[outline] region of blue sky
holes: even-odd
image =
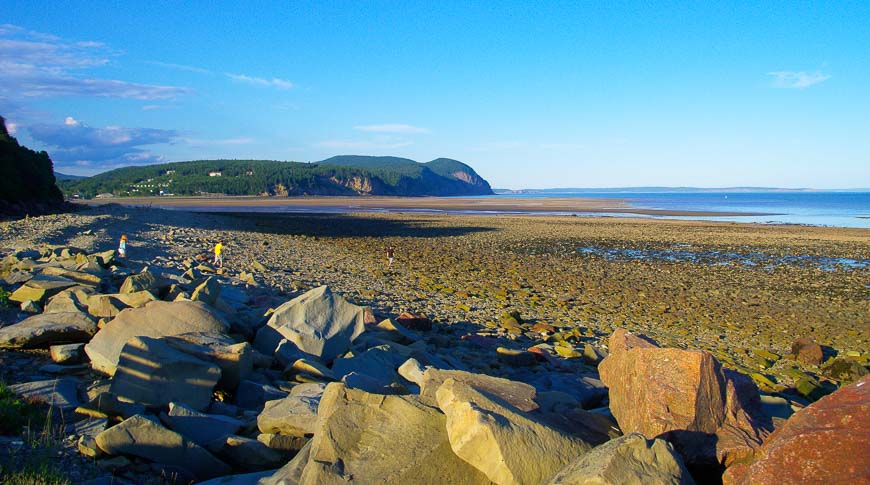
[[[393,155],[424,161],[447,156],[470,164],[496,188],[638,186],[760,186],[842,188],[870,186],[870,2],[661,2],[178,2],[54,2],[21,0],[5,4],[0,14],[0,111],[23,144],[50,152],[59,172],[89,174],[125,165],[212,158],[245,158],[316,161],[338,154]]]

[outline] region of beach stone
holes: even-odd
[[[42,309],[38,303],[31,300],[28,300],[20,304],[20,308],[22,312],[34,314],[41,313]]]
[[[795,359],[807,365],[820,365],[823,360],[823,350],[821,346],[811,339],[807,338],[798,338],[791,344],[791,352]]]
[[[533,411],[539,407],[535,400],[537,396],[537,391],[533,386],[524,383],[486,375],[457,370],[445,370],[430,368],[424,372],[422,381],[420,385],[422,398],[432,403],[436,403],[436,392],[445,381],[451,379],[470,386],[476,390],[500,399],[519,410],[526,412]]]
[[[822,374],[828,377],[842,382],[847,384],[853,382],[870,373],[865,367],[851,357],[837,357],[827,362],[822,369]]]
[[[309,440],[307,437],[289,436],[279,434],[267,433],[262,433],[257,436],[257,440],[272,449],[288,452],[297,452],[302,449]]]
[[[120,312],[129,307],[118,298],[117,295],[101,294],[96,294],[88,297],[86,301],[87,311],[89,314],[97,318],[112,318],[118,315]]]
[[[279,433],[283,435],[304,437],[315,432],[319,404],[326,387],[326,384],[314,383],[296,385],[287,397],[266,402],[263,411],[257,416],[257,425],[261,433]]]
[[[261,478],[256,485],[282,485],[301,484],[302,474],[310,459],[312,442],[309,440],[289,462],[270,476],[265,478]]]
[[[62,416],[66,419],[71,417],[76,407],[80,404],[78,396],[78,381],[72,378],[65,378],[27,382],[8,386],[9,390],[15,394],[24,398],[28,401],[43,404],[50,407],[54,413]]]
[[[229,330],[229,325],[216,312],[200,302],[168,302],[156,301],[147,304],[143,307],[125,309],[99,331],[85,347],[86,352],[91,360],[93,369],[109,375],[114,374],[122,347],[131,337],[140,336],[156,338],[194,332],[200,332],[222,334]]]
[[[404,344],[410,344],[416,341],[420,340],[420,336],[416,333],[406,328],[401,324],[390,319],[384,319],[374,327],[382,331],[384,337],[389,340]]]
[[[297,375],[302,374],[324,381],[336,381],[340,379],[335,374],[335,373],[320,362],[312,358],[300,358],[295,361],[285,369],[284,374]]]
[[[110,390],[120,398],[153,406],[167,405],[171,402],[182,402],[197,410],[205,409],[210,404],[213,388],[221,377],[220,367],[175,349],[163,340],[143,336],[131,338],[123,348],[118,363],[117,369],[112,379]]]
[[[263,471],[239,474],[228,475],[197,483],[199,485],[249,485],[262,484],[264,480],[268,479],[275,474],[279,470],[270,470],[266,471]],[[294,482],[288,482],[281,485],[287,485]]]
[[[240,407],[245,409],[262,411],[266,402],[274,400],[284,399],[289,394],[273,386],[249,380],[244,380],[240,382],[235,394],[235,404]]]
[[[145,408],[142,404],[120,401],[116,395],[110,392],[99,392],[88,402],[80,405],[76,410],[77,413],[82,414],[96,418],[121,418],[126,419],[138,414],[145,414]]]
[[[77,282],[61,277],[54,276],[36,275],[17,289],[9,296],[9,300],[20,304],[28,300],[40,303],[63,290],[77,285]]]
[[[246,342],[237,343],[229,337],[221,334],[198,332],[193,332],[162,338],[166,343],[180,351],[216,365],[221,368],[221,378],[218,384],[221,388],[232,390],[236,389],[241,381],[248,378],[253,371],[254,358],[252,346]]]
[[[169,406],[169,413],[160,417],[165,424],[188,439],[201,446],[205,446],[217,440],[236,433],[245,426],[244,422],[228,416],[207,414],[198,411],[181,403],[171,402]]]
[[[246,470],[272,470],[285,464],[288,457],[283,453],[272,449],[255,439],[235,435],[225,436],[222,440],[211,442],[207,449],[224,461],[237,469]]]
[[[142,415],[136,415],[110,428],[96,436],[95,440],[100,449],[111,455],[130,455],[140,457],[157,463],[181,467],[192,473],[197,479],[203,480],[231,473],[231,468],[216,458],[205,449],[185,438],[180,434],[163,427],[157,422]]]
[[[633,433],[612,440],[593,449],[570,462],[548,481],[546,485],[575,485],[586,484],[590,485],[653,484],[691,485],[695,483],[680,457],[669,443],[660,439],[648,440],[641,434]]]
[[[761,411],[757,388],[748,377],[724,370],[712,355],[705,351],[661,348],[647,338],[632,334],[620,328],[611,335],[609,342],[610,354],[598,367],[602,381],[610,388],[610,408],[624,433],[638,432],[650,437],[662,437],[674,444],[689,466],[716,466],[720,463],[727,464],[751,454],[760,445],[772,426]]]
[[[726,485],[733,484],[828,483],[870,483],[870,462],[867,458],[870,443],[870,376],[866,376],[856,382],[844,387],[797,412],[767,439],[752,461],[736,464],[726,470],[723,481]]]
[[[201,301],[211,306],[216,306],[219,297],[221,293],[221,286],[214,277],[207,277],[204,281],[197,286],[192,293],[190,299],[193,301]]]
[[[398,381],[399,377],[396,370],[406,359],[389,345],[381,345],[368,349],[364,352],[349,358],[340,358],[333,361],[332,370],[335,375],[343,378],[353,373],[367,377],[366,381],[365,388],[368,392],[390,392],[391,386]],[[357,387],[351,384],[356,379],[350,379],[351,382],[347,382],[350,387]]]
[[[89,316],[80,312],[73,313],[56,313],[35,315],[15,324],[0,328],[0,348],[46,348],[53,344],[88,342],[97,332],[97,325]]]
[[[170,286],[171,282],[158,273],[153,272],[149,268],[145,268],[140,273],[132,275],[126,278],[119,291],[121,293],[132,293],[142,291],[147,291],[159,294],[161,290]]]
[[[49,353],[52,361],[58,364],[67,365],[77,364],[81,362],[84,356],[84,343],[73,343],[75,344],[54,345],[50,346]]]
[[[128,307],[137,308],[144,306],[150,302],[159,300],[151,291],[145,290],[128,293],[122,293],[111,295]]]
[[[87,306],[84,302],[89,296],[89,290],[84,290],[78,286],[63,291],[48,299],[44,309],[44,313],[78,313],[76,312],[86,313]]]
[[[497,347],[496,352],[499,360],[507,365],[521,367],[534,366],[537,362],[537,358],[535,354],[531,352],[506,348],[504,347]]]
[[[438,389],[436,394],[438,406],[446,416],[446,428],[452,450],[458,456],[482,472],[492,481],[499,484],[515,484],[540,483],[555,473],[567,462],[592,449],[592,445],[531,419],[516,410],[498,403],[464,383],[449,378]]]
[[[418,385],[419,387],[422,383],[424,378],[424,374],[426,370],[415,358],[408,358],[398,369],[398,374],[408,381]]]
[[[258,331],[255,346],[259,351],[269,354],[274,353],[282,339],[286,339],[302,351],[328,363],[347,350],[354,339],[365,331],[363,318],[364,308],[347,302],[342,296],[333,293],[327,286],[320,286],[279,306],[272,315],[265,326]]]
[[[407,329],[414,331],[430,331],[432,328],[432,321],[428,318],[424,316],[408,312],[402,312],[396,319],[396,323]]]
[[[330,383],[322,396],[314,438],[310,442],[309,457],[298,481],[299,485],[310,485],[326,483],[338,483],[352,477],[363,483],[423,483],[484,484],[490,482],[486,477],[455,455],[451,450],[447,435],[444,416],[436,409],[423,404],[417,396],[376,395],[349,388],[340,383]],[[281,470],[287,476],[291,470]],[[290,469],[298,470],[298,464]]]

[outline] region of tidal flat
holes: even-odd
[[[196,213],[108,205],[83,208],[80,212],[5,224],[2,245],[67,244],[89,250],[113,249],[122,233],[127,234],[131,266],[179,268],[198,255],[208,257],[216,240],[224,241],[227,278],[253,271],[259,286],[289,297],[323,284],[382,315],[392,317],[404,311],[420,313],[456,331],[493,337],[509,347],[525,348],[544,342],[565,344],[567,358],[581,358],[586,344],[606,350],[606,339],[617,326],[653,337],[664,346],[709,350],[725,365],[751,375],[763,390],[784,390],[806,375],[821,375],[819,370],[788,358],[791,343],[798,337],[812,338],[825,348],[826,358],[847,355],[867,365],[870,331],[870,230],[599,217],[499,216],[384,213],[282,214]],[[396,263],[387,266],[385,247],[394,246]],[[480,365],[486,366],[487,353],[495,349],[479,352]],[[508,312],[517,312],[519,321],[503,317]]]

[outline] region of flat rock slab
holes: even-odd
[[[568,464],[546,483],[549,485],[574,485],[583,484],[616,485],[632,483],[639,484],[654,484],[691,485],[695,483],[679,456],[670,444],[661,439],[649,440],[636,432],[612,440],[597,447]]]
[[[223,334],[229,330],[229,324],[213,310],[199,302],[172,302],[154,301],[140,308],[125,309],[99,331],[85,348],[95,370],[111,375],[114,374],[122,348],[131,337],[141,336],[156,338],[192,332],[199,332]]]
[[[72,280],[66,278],[54,276],[48,276],[39,274],[33,277],[11,294],[8,300],[20,303],[30,300],[37,302],[41,302],[47,298],[56,294],[65,289],[79,284]]]
[[[121,353],[117,370],[113,376],[110,391],[122,399],[154,406],[168,405],[171,401],[184,403],[197,410],[205,409],[209,405],[214,387],[220,378],[221,372],[218,366],[177,350],[162,340],[146,337],[133,337],[124,347]]]
[[[60,378],[51,380],[37,381],[13,385],[8,387],[12,392],[28,400],[46,405],[61,412],[65,416],[70,413],[80,404],[77,391],[78,381],[71,378]]]
[[[567,462],[589,451],[593,447],[589,443],[529,418],[512,407],[503,405],[464,383],[449,378],[436,391],[438,406],[446,416],[446,429],[453,452],[498,484],[538,484],[554,474]]]
[[[228,336],[219,334],[198,332],[194,332],[163,338],[169,345],[183,352],[216,365],[221,368],[221,379],[218,385],[224,389],[235,390],[243,379],[247,379],[254,369],[254,349],[248,342],[237,343]]]
[[[527,412],[535,410],[539,407],[535,400],[537,393],[535,388],[529,384],[491,376],[456,370],[445,370],[430,368],[424,372],[421,387],[421,396],[434,404],[437,390],[448,378],[468,385],[477,390],[502,400],[519,410]]]
[[[349,388],[339,383],[330,383],[321,400],[318,416],[318,427],[310,444],[310,455],[298,481],[302,485],[345,482],[350,476],[360,484],[379,483],[417,483],[482,484],[489,483],[487,477],[454,455],[447,438],[444,415],[437,410],[424,404],[417,396],[389,396],[373,394]],[[289,465],[278,474],[293,477],[298,467]]]
[[[0,329],[0,348],[45,348],[55,344],[66,343],[79,343],[88,342],[98,331],[97,325],[89,316],[79,312],[57,313],[35,315],[15,324]]]
[[[141,415],[136,415],[97,435],[95,439],[98,447],[106,453],[112,455],[126,454],[139,457],[163,464],[181,467],[191,472],[200,480],[209,479],[231,473],[230,467],[216,458],[205,449],[186,439],[180,434],[165,428],[154,420]]]

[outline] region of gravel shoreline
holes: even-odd
[[[518,311],[529,324],[544,323],[566,331],[575,327],[583,339],[597,345],[618,326],[651,335],[666,345],[710,350],[727,365],[745,371],[759,371],[757,351],[786,355],[795,337],[809,337],[828,347],[831,354],[868,353],[870,296],[870,230],[633,219],[499,216],[495,217],[418,214],[216,214],[105,205],[86,208],[79,212],[3,223],[0,247],[64,244],[95,251],[114,248],[119,235],[126,232],[132,266],[151,264],[170,268],[200,253],[208,256],[215,241],[225,241],[228,277],[250,270],[254,260],[269,269],[254,276],[260,286],[290,297],[322,284],[387,316],[406,311],[423,313],[437,321],[486,332],[499,330],[499,318],[505,311]],[[396,247],[396,264],[387,267],[383,250],[389,245]],[[775,368],[765,370],[776,381],[790,386],[790,379]],[[691,261],[668,259],[675,250],[698,256]]]

